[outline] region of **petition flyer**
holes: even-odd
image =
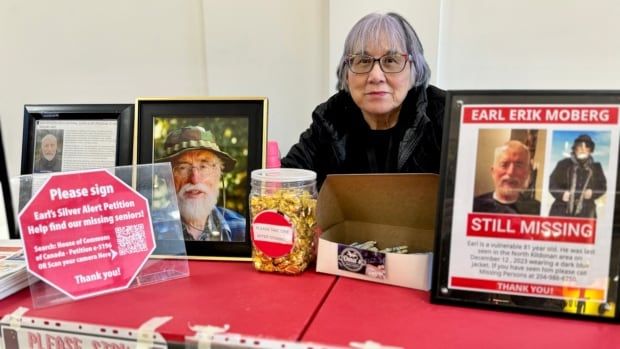
[[[449,273],[449,288],[537,297],[585,300],[603,303],[607,301],[613,217],[615,200],[619,138],[619,105],[582,104],[482,105],[462,105],[456,173]]]
[[[127,288],[138,274],[155,248],[155,244],[150,213],[147,199],[110,172],[103,170],[54,173],[32,198],[19,214],[19,224],[22,235],[28,271],[73,299],[79,299]]]

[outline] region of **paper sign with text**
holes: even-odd
[[[480,292],[562,299],[571,298],[606,303],[610,273],[610,259],[614,213],[620,130],[618,105],[594,104],[463,104],[460,108],[460,124],[454,188],[455,203],[452,217],[448,284],[450,288]]]
[[[53,174],[43,185],[19,214],[19,224],[23,240],[28,270],[35,275],[73,299],[83,298],[127,288],[131,283],[155,248],[155,243],[148,202],[144,197],[109,172],[104,170]]]

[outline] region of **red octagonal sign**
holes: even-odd
[[[74,299],[92,296],[128,287],[155,248],[155,243],[147,199],[105,170],[53,174],[19,214],[19,221],[28,270],[46,282]]]

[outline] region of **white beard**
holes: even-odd
[[[589,156],[589,154],[583,153],[579,153],[576,155],[577,159],[582,160],[584,160],[588,158]]]
[[[52,161],[54,158],[56,154],[55,153],[53,154],[43,154],[43,157],[48,161]]]
[[[181,188],[177,194],[180,213],[183,220],[200,227],[206,222],[211,212],[215,207],[217,203],[219,192],[218,188],[212,188],[202,183],[196,184],[187,183]],[[191,190],[199,190],[207,194],[202,198],[185,198],[184,193]]]

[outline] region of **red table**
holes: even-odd
[[[25,316],[30,316],[111,326],[136,328],[154,316],[174,316],[157,330],[169,341],[183,342],[185,336],[193,334],[188,325],[230,325],[230,332],[254,336],[287,340],[299,340],[338,345],[347,345],[352,341],[362,342],[371,340],[387,345],[418,349],[431,348],[516,348],[523,349],[620,348],[620,325],[550,317],[430,304],[427,292],[316,273],[310,269],[297,277],[256,272],[250,263],[202,261],[189,261],[191,277],[50,307],[30,310]],[[29,290],[26,289],[0,302],[0,316],[12,312],[19,306],[32,307]]]
[[[193,335],[188,325],[203,325],[222,326],[229,323],[231,333],[291,340],[299,339],[336,280],[334,276],[307,271],[298,276],[289,276],[255,271],[251,263],[237,262],[189,261],[190,277],[170,281],[44,308],[33,309],[28,288],[0,302],[0,316],[12,312],[19,306],[31,308],[24,316],[38,317],[111,326],[136,328],[154,316],[173,316],[172,320],[157,329],[169,341],[183,342],[186,335]]]
[[[539,315],[530,315],[451,306],[429,304],[429,293],[405,288],[373,283],[340,277],[302,339],[308,341],[345,345],[352,341],[362,341],[371,340],[386,345],[417,349],[432,348],[518,348],[523,349],[550,348],[620,348],[620,325],[571,319],[556,318]]]

